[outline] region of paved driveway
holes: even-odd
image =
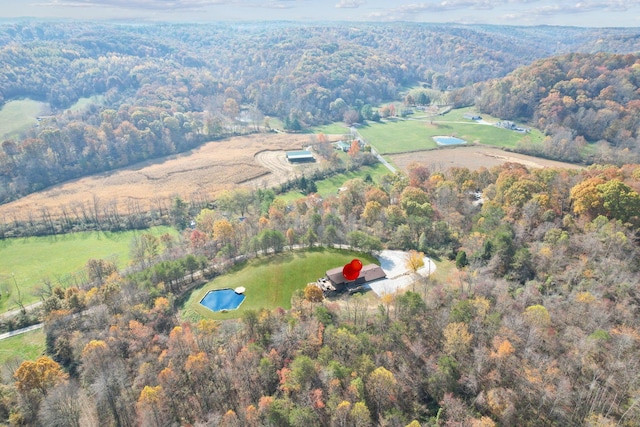
[[[412,284],[414,280],[410,271],[405,265],[408,252],[401,251],[383,250],[378,257],[381,266],[387,275],[387,278],[370,283],[368,286],[379,296],[387,294],[391,294],[403,289]],[[425,265],[416,272],[425,278],[436,270],[436,265],[427,257],[423,259]]]

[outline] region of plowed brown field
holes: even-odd
[[[136,201],[143,211],[149,209],[156,200],[179,196],[188,201],[195,193],[211,198],[221,191],[241,185],[253,187],[277,184],[289,178],[299,171],[315,166],[315,164],[292,165],[285,159],[285,150],[299,150],[310,143],[309,135],[273,134],[257,134],[207,143],[200,147],[185,153],[142,163],[118,170],[66,182],[27,196],[11,203],[0,205],[0,217],[4,216],[6,220],[26,218],[30,212],[36,219],[44,206],[54,217],[60,214],[60,208],[83,204],[92,205],[95,196],[102,204],[115,201],[122,212],[126,212],[125,206],[131,201]]]
[[[477,146],[464,146],[447,149],[441,149],[386,156],[403,171],[407,171],[407,166],[413,162],[419,163],[429,167],[433,171],[442,171],[455,166],[476,170],[482,167],[490,168],[509,162],[522,164],[530,168],[542,168],[547,167],[573,169],[579,169],[583,166],[550,160],[509,152],[496,148]]]

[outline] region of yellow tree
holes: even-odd
[[[153,387],[149,386],[145,386],[141,392],[137,404],[138,412],[142,419],[146,419],[149,418],[149,411],[153,416],[153,420],[155,421],[155,425],[162,425],[159,408],[162,397],[162,387],[160,385]]]
[[[366,382],[366,387],[368,395],[371,399],[376,411],[378,417],[387,410],[392,408],[398,400],[399,385],[392,372],[391,372],[383,367],[378,367],[370,374]]]
[[[235,236],[235,231],[233,226],[227,219],[216,220],[213,226],[213,232],[214,238],[218,240],[224,244],[231,244]]]
[[[408,269],[414,273],[416,273],[420,268],[424,267],[424,253],[413,250],[410,250],[406,257],[405,265]]]
[[[21,394],[28,394],[32,392],[37,392],[44,396],[52,388],[59,383],[65,380],[68,376],[62,369],[58,363],[46,356],[41,356],[35,361],[24,361],[14,373],[15,382],[16,387]]]
[[[307,301],[315,303],[320,302],[324,299],[324,295],[321,289],[317,286],[312,283],[306,286],[304,290],[304,296]]]
[[[536,326],[543,328],[549,326],[551,323],[551,319],[550,315],[548,311],[544,306],[540,305],[534,305],[526,308],[525,313],[525,317],[531,325]]]
[[[374,201],[368,201],[365,206],[362,216],[366,224],[370,226],[374,224],[375,222],[379,220],[382,212],[382,205],[378,201],[372,200]]]
[[[450,356],[459,357],[467,353],[470,347],[473,336],[468,330],[467,324],[463,322],[454,322],[447,325],[443,331],[443,335],[445,340],[444,345],[444,352]]]
[[[601,177],[593,177],[585,180],[573,187],[570,192],[570,196],[573,203],[573,212],[579,215],[586,214],[591,216],[595,216],[602,212],[602,204],[603,202],[597,187],[605,182]]]
[[[356,402],[353,406],[350,412],[351,425],[355,427],[367,427],[372,425],[371,415],[369,410],[364,402]]]

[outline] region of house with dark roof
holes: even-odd
[[[351,287],[357,287],[376,280],[386,278],[386,274],[382,268],[375,264],[369,264],[364,266],[363,266],[357,279],[353,281],[348,281],[343,274],[343,267],[334,268],[326,271],[326,277],[333,286],[337,293]]]

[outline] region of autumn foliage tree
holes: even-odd
[[[44,396],[56,385],[65,380],[68,376],[57,363],[47,356],[41,356],[35,361],[26,361],[21,364],[19,368],[15,371],[14,376],[16,380],[15,384],[19,392],[25,395],[34,392]]]

